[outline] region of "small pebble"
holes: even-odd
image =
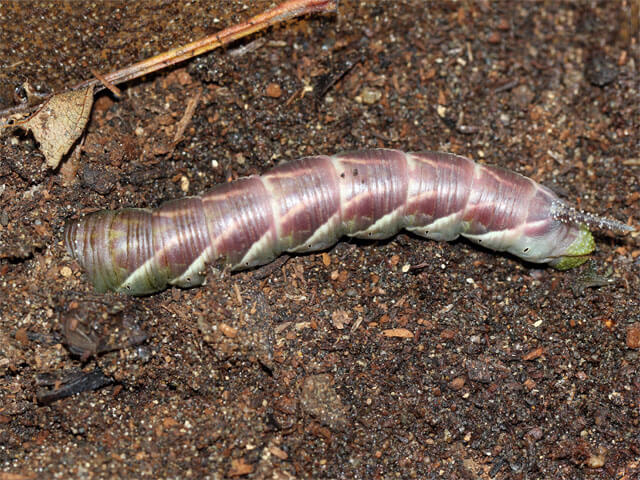
[[[337,329],[342,330],[346,324],[350,323],[351,319],[349,314],[343,310],[337,310],[333,312],[331,317],[333,326]]]
[[[494,31],[488,36],[487,41],[492,44],[496,44],[500,42],[501,38],[499,32]]]
[[[382,94],[379,90],[367,87],[365,87],[362,91],[359,97],[363,103],[370,105],[377,103],[381,98]]]
[[[269,97],[273,98],[277,98],[281,97],[282,93],[282,90],[280,86],[276,83],[270,83],[266,88],[266,95]]]
[[[585,78],[594,85],[602,87],[615,80],[618,75],[618,69],[614,62],[607,58],[604,54],[598,53],[589,58],[585,67]]]
[[[465,381],[464,377],[460,376],[453,379],[449,384],[449,386],[452,390],[457,391],[463,388]]]
[[[535,95],[533,91],[526,85],[520,85],[512,90],[511,95],[510,101],[511,105],[515,108],[523,109],[533,102]]]
[[[218,327],[219,329],[223,334],[225,336],[229,338],[235,338],[237,335],[237,329],[230,326],[224,323],[220,323]]]
[[[189,180],[186,176],[182,175],[180,179],[180,187],[183,192],[187,193],[189,189],[190,184]]]

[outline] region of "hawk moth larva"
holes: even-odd
[[[151,294],[172,285],[188,287],[203,284],[206,265],[219,260],[237,270],[268,263],[284,252],[303,252],[326,249],[343,236],[374,239],[389,238],[403,228],[426,238],[449,241],[461,235],[490,249],[508,252],[530,262],[547,263],[559,270],[581,265],[596,246],[586,224],[621,230],[633,230],[624,224],[579,212],[563,203],[552,191],[528,178],[503,168],[481,165],[461,156],[437,152],[405,153],[395,150],[377,149],[326,156],[307,157],[277,166],[261,176],[254,176],[219,185],[201,196],[169,201],[154,209],[128,209],[95,212],[69,223],[65,232],[65,242],[68,250],[84,268],[98,291],[114,290],[134,295]]]

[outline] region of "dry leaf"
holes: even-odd
[[[70,91],[54,95],[44,103],[42,107],[25,122],[19,125],[23,128],[31,131],[36,139],[40,144],[40,148],[45,156],[47,165],[53,169],[57,167],[63,157],[82,133],[87,123],[93,102],[93,86],[80,90]]]

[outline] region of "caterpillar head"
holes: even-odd
[[[595,242],[592,234],[585,224],[581,224],[577,226],[577,233],[574,240],[566,248],[563,255],[555,258],[549,262],[549,265],[559,270],[567,270],[578,266],[587,261],[589,255],[595,250]]]
[[[523,225],[519,228],[508,233],[508,246],[505,250],[529,262],[536,263],[546,263],[559,270],[564,270],[578,266],[586,261],[589,254],[595,250],[595,243],[592,235],[586,226],[579,224],[570,224],[548,218]]]
[[[623,232],[633,231],[634,228],[620,222],[580,211],[559,201],[554,201],[551,206],[551,218],[566,228],[565,242],[559,242],[556,248],[556,255],[548,264],[559,270],[565,270],[579,266],[587,260],[587,256],[595,250],[595,242],[593,236],[588,227]]]
[[[595,249],[595,242],[589,227],[625,232],[635,229],[619,222],[579,211],[554,198],[550,201],[548,194],[541,190],[542,204],[548,201],[546,209],[534,204],[530,211],[530,216],[524,224],[508,233],[506,250],[519,257],[533,263],[546,263],[559,270],[565,270],[576,267],[584,263]]]

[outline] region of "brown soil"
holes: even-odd
[[[122,100],[99,94],[81,150],[76,148],[57,171],[48,171],[32,137],[17,132],[0,138],[0,473],[0,479],[47,478],[362,478],[633,479],[640,472],[639,275],[640,251],[637,238],[599,234],[592,263],[563,273],[486,251],[465,242],[437,243],[402,234],[387,242],[344,242],[325,253],[295,257],[269,268],[226,276],[194,290],[172,290],[142,299],[96,294],[60,244],[65,220],[94,209],[156,205],[165,200],[198,193],[228,179],[261,172],[281,161],[306,155],[376,147],[450,151],[521,172],[550,187],[585,210],[638,222],[640,151],[638,0],[575,2],[396,2],[343,0],[338,15],[313,16],[268,31],[181,66],[126,85]],[[15,104],[16,87],[25,81],[44,92],[56,91],[90,77],[92,68],[104,73],[241,21],[275,2],[194,2],[4,2],[0,11],[0,109]],[[170,144],[190,99],[202,95],[181,143]],[[404,265],[422,265],[406,273]]]

